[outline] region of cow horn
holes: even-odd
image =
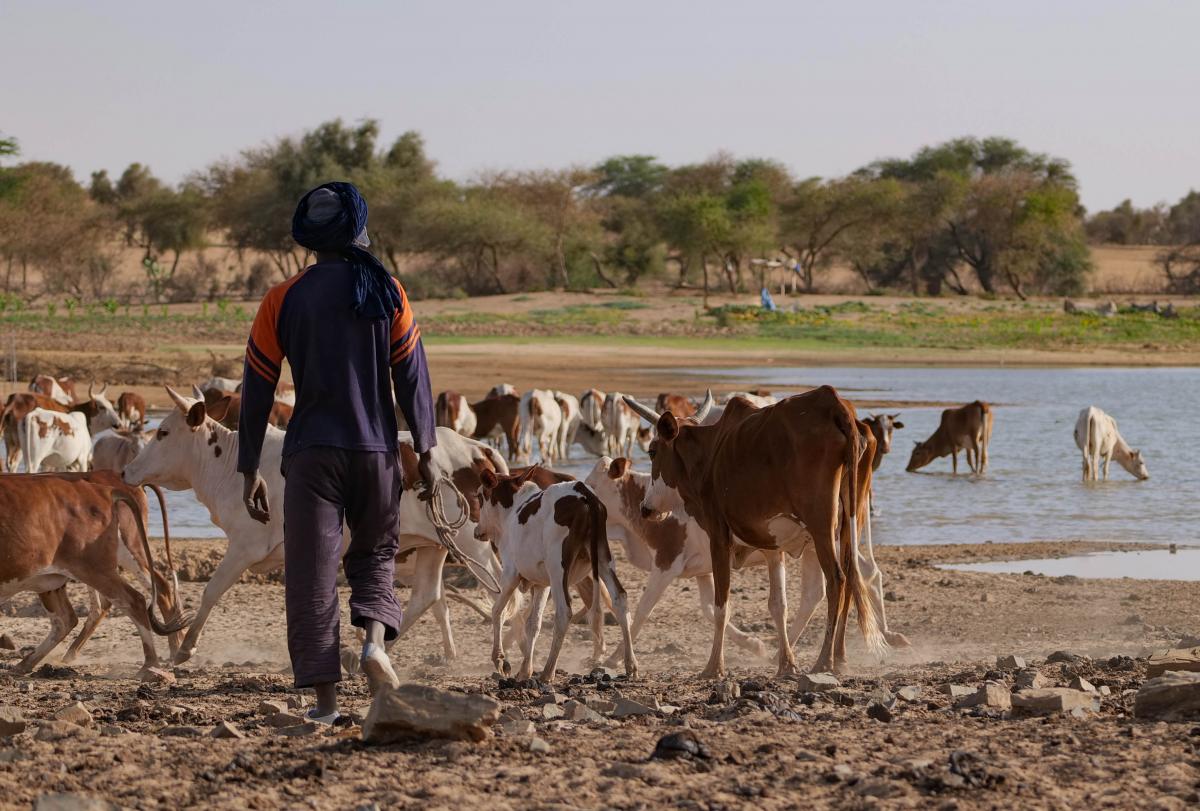
[[[182,413],[187,413],[191,405],[185,398],[169,386],[165,386],[167,393]]]
[[[705,398],[695,416],[696,423],[702,423],[713,407],[714,403],[714,398],[710,387],[706,392]]]
[[[93,390],[94,388],[94,380],[89,384],[88,391],[88,399],[90,400],[94,398]]]
[[[197,385],[193,383],[192,385],[192,389],[195,399],[203,401],[205,398],[204,394],[201,390]]]
[[[98,393],[99,396],[105,396],[109,386],[110,385],[106,382]]]
[[[646,420],[652,425],[656,424],[660,416],[657,412],[626,394],[623,398],[626,404],[632,409],[641,417]]]

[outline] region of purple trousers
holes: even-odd
[[[403,613],[394,589],[394,562],[398,547],[398,514],[403,475],[396,452],[353,451],[332,447],[311,447],[287,457],[282,464],[285,477],[284,510],[285,586],[288,645],[296,688],[340,681],[340,610],[337,589],[338,565],[342,563],[350,589],[351,624],[362,628],[369,619],[385,624],[385,639],[395,639]],[[343,557],[343,519],[350,530],[350,543]]]

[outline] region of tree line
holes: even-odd
[[[289,237],[294,204],[308,188],[333,178],[356,182],[370,202],[372,247],[415,296],[476,295],[551,288],[630,287],[650,277],[704,290],[754,291],[782,273],[794,290],[816,292],[834,265],[851,268],[869,290],[901,290],[917,295],[963,294],[1074,295],[1083,291],[1091,265],[1087,241],[1164,245],[1160,263],[1175,291],[1200,289],[1200,196],[1193,192],[1174,206],[1137,210],[1128,204],[1087,217],[1079,201],[1077,181],[1065,159],[1032,152],[1009,138],[961,138],[921,149],[909,157],[877,160],[842,178],[798,178],[778,161],[721,154],[700,163],[671,167],[648,155],[617,155],[590,167],[486,173],[466,183],[441,177],[418,132],[407,132],[385,147],[373,119],[351,126],[335,120],[209,166],[176,185],[164,183],[142,164],[131,164],[117,178],[98,170],[84,186],[62,165],[32,161],[0,167],[0,270],[6,290],[30,295],[29,270],[37,270],[46,293],[95,299],[112,293],[115,245],[139,251],[144,271],[143,295],[153,300],[192,300],[227,295],[258,296],[272,283],[299,272],[310,258]],[[200,249],[214,246],[230,247],[242,258],[243,272],[229,282]],[[18,159],[17,142],[0,138],[0,158]]]

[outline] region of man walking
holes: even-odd
[[[309,718],[331,724],[338,718],[336,684],[341,680],[337,570],[341,561],[350,587],[351,622],[367,634],[360,660],[373,694],[383,685],[399,685],[383,644],[396,636],[402,612],[393,587],[401,483],[396,417],[389,381],[412,434],[420,474],[428,486],[433,483],[429,450],[436,444],[434,414],[426,362],[419,331],[403,289],[368,250],[366,203],[353,184],[337,182],[316,187],[300,200],[292,221],[293,239],[316,254],[316,263],[265,294],[248,341],[240,414],[238,470],[244,475],[244,498],[250,517],[265,523],[271,519],[266,483],[259,474],[259,458],[283,358],[289,359],[297,398],[283,447],[285,580],[288,645],[296,687],[316,689],[317,704]],[[342,557],[343,520],[350,530],[350,544]]]

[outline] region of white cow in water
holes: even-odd
[[[1083,456],[1082,471],[1083,481],[1095,481],[1100,479],[1101,464],[1103,469],[1103,479],[1107,481],[1110,461],[1115,459],[1121,467],[1140,480],[1149,479],[1149,474],[1140,452],[1131,448],[1120,435],[1116,420],[1098,407],[1090,406],[1080,412],[1074,431],[1075,441]]]
[[[533,389],[522,395],[520,403],[520,453],[524,458],[532,460],[532,443],[535,438],[538,444],[540,460],[543,464],[552,463],[557,458],[559,446],[559,435],[563,419],[563,411],[552,390]]]

